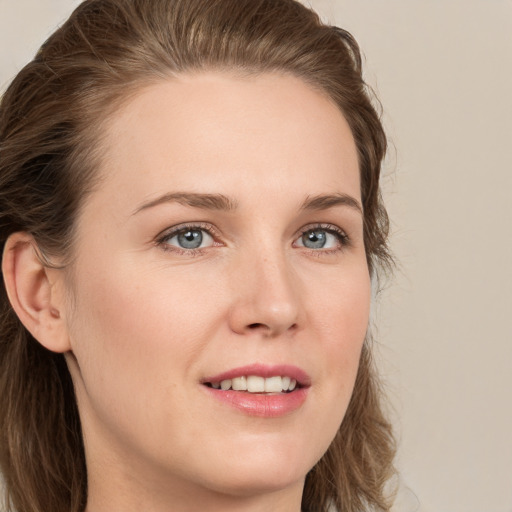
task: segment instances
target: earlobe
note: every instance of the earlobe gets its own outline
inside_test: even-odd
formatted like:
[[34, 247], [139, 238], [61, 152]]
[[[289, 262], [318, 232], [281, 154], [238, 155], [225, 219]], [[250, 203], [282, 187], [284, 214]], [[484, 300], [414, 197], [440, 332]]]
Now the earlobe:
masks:
[[70, 350], [69, 338], [63, 312], [63, 305], [62, 294], [57, 293], [55, 278], [56, 271], [47, 267], [38, 255], [36, 242], [31, 235], [21, 232], [13, 234], [7, 239], [4, 250], [2, 262], [2, 270], [7, 293], [12, 306], [20, 320], [35, 339], [48, 349], [55, 352], [66, 352]]

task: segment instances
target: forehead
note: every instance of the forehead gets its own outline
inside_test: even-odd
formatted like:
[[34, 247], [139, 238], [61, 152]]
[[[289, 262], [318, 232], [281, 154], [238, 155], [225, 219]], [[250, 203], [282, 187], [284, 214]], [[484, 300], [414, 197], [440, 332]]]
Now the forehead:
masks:
[[328, 97], [297, 78], [289, 75], [267, 74], [242, 78], [219, 72], [206, 72], [175, 77], [146, 87], [130, 98], [107, 122], [103, 146], [104, 156], [101, 172], [105, 175], [101, 191], [111, 190], [111, 200], [120, 195], [119, 190], [124, 188], [123, 198], [138, 201], [167, 190], [162, 189], [232, 194], [274, 192], [278, 189], [309, 189], [312, 195], [326, 192], [325, 187], [359, 196], [359, 174], [356, 148], [349, 126], [338, 108]]

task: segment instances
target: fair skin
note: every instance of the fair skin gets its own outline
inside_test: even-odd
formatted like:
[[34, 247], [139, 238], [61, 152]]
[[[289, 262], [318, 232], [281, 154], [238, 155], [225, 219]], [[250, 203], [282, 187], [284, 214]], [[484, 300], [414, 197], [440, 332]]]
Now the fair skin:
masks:
[[[111, 117], [106, 129], [101, 185], [88, 198], [78, 220], [75, 258], [65, 271], [39, 267], [30, 236], [20, 233], [10, 238], [3, 267], [12, 303], [27, 327], [48, 349], [65, 353], [76, 389], [85, 440], [89, 485], [87, 512], [299, 511], [305, 476], [327, 449], [342, 420], [352, 392], [369, 316], [370, 283], [363, 240], [363, 224], [357, 154], [351, 132], [339, 109], [322, 94], [294, 77], [270, 73], [245, 79], [216, 71], [170, 79], [144, 88]], [[255, 395], [249, 391], [217, 390], [215, 379], [233, 369], [257, 377], [298, 377], [296, 390]]]

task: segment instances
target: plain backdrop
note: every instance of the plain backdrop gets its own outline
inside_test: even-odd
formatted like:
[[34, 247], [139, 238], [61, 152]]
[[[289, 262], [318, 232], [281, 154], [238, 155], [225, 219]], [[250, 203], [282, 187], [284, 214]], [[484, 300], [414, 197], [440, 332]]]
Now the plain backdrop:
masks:
[[[392, 220], [392, 245], [401, 267], [375, 306], [376, 335], [383, 379], [390, 397], [399, 443], [398, 466], [402, 477], [396, 512], [512, 512], [512, 212], [512, 0], [306, 0], [327, 20], [351, 31], [364, 51], [366, 77], [383, 104], [384, 118], [391, 144], [382, 184]], [[78, 2], [70, 0], [0, 0], [0, 91]]]

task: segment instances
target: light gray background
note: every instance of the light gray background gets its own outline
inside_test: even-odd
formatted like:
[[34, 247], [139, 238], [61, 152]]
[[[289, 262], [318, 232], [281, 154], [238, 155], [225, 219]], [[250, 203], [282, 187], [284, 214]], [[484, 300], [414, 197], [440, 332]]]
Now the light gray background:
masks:
[[[393, 224], [393, 246], [402, 268], [376, 308], [382, 373], [392, 402], [400, 446], [398, 460], [402, 484], [396, 512], [512, 512], [512, 325], [512, 206], [512, 0], [310, 0], [311, 4], [327, 19], [353, 32], [366, 56], [366, 75], [384, 105], [384, 119], [392, 144], [383, 182]], [[0, 0], [0, 91], [35, 51], [37, 47], [78, 2], [69, 0]]]

